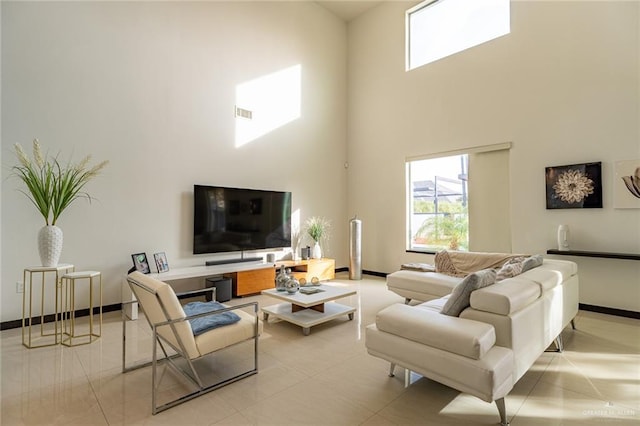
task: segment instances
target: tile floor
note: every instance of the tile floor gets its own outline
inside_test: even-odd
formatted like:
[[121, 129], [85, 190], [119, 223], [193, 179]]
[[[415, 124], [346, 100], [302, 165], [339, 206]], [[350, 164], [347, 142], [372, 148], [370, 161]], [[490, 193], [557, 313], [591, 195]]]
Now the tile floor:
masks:
[[[150, 415], [150, 369], [146, 368], [124, 374], [120, 372], [122, 355], [120, 313], [110, 313], [105, 316], [103, 336], [91, 345], [69, 348], [60, 346], [32, 349], [22, 347], [20, 328], [1, 332], [1, 425], [61, 424], [70, 425], [374, 425], [495, 425], [500, 420], [495, 406], [415, 375], [410, 386], [404, 389], [402, 369], [394, 378], [387, 377], [388, 363], [367, 354], [364, 344], [364, 327], [373, 322], [377, 312], [391, 303], [402, 303], [402, 298], [386, 290], [383, 279], [367, 276], [361, 281], [348, 281], [346, 274], [338, 274], [338, 281], [356, 286], [359, 294], [341, 301], [359, 308], [353, 321], [345, 318], [312, 328], [311, 335], [304, 337], [299, 327], [270, 319], [260, 340], [260, 372], [255, 375], [154, 416]], [[640, 321], [582, 311], [576, 317], [577, 330], [568, 329], [563, 332], [565, 351], [561, 354], [550, 352], [544, 353], [506, 398], [507, 414], [513, 426], [541, 424], [549, 425], [640, 424]], [[150, 353], [150, 335], [145, 320], [128, 321], [128, 356], [133, 361], [142, 359]], [[162, 377], [168, 393], [178, 392], [182, 386], [170, 371]], [[261, 306], [278, 302], [265, 296], [254, 296], [242, 300], [257, 300]]]

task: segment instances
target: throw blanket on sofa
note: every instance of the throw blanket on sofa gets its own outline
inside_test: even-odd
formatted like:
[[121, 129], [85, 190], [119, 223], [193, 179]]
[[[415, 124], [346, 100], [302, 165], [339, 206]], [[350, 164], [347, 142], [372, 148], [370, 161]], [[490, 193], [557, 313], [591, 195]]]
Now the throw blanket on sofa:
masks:
[[431, 264], [421, 263], [406, 263], [401, 265], [401, 270], [406, 270], [424, 272], [434, 272], [436, 271], [435, 266]]
[[510, 259], [527, 255], [519, 254], [476, 252], [467, 252], [443, 250], [435, 254], [435, 266], [437, 272], [456, 277], [464, 277], [470, 274], [484, 269], [499, 268]]

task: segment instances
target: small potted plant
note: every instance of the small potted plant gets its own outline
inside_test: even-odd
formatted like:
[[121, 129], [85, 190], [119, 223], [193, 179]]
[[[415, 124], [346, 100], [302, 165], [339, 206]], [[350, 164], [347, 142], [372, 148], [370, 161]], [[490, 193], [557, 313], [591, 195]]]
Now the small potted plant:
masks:
[[305, 223], [305, 227], [308, 235], [312, 238], [315, 244], [313, 249], [312, 256], [314, 259], [318, 259], [322, 258], [322, 251], [320, 243], [328, 238], [328, 231], [330, 227], [330, 223], [326, 218], [314, 216], [307, 219]]

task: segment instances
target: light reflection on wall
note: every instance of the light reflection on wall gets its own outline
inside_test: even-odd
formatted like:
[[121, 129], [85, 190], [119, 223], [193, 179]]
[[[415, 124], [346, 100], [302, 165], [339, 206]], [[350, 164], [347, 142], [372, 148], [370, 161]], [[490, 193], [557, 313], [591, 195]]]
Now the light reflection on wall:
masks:
[[241, 84], [236, 86], [236, 106], [252, 112], [252, 119], [236, 117], [236, 132], [235, 143], [236, 147], [240, 147], [300, 117], [301, 99], [301, 65], [299, 64]]
[[301, 228], [300, 217], [300, 211], [301, 210], [297, 209], [292, 212], [291, 219], [292, 233], [296, 232], [299, 233], [303, 232], [303, 229]]
[[291, 243], [293, 252], [292, 255], [295, 260], [300, 256], [300, 251], [303, 234], [304, 230], [301, 228], [300, 217], [300, 209], [295, 209], [297, 210], [292, 211], [291, 220]]

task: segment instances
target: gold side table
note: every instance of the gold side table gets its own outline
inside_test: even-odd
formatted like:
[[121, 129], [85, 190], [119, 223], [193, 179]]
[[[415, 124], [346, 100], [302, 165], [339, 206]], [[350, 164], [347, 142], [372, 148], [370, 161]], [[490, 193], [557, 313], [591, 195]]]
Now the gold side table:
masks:
[[[66, 346], [74, 346], [87, 344], [91, 343], [101, 336], [102, 326], [102, 286], [101, 273], [97, 271], [79, 271], [64, 274], [61, 279], [66, 294], [63, 315], [62, 313], [63, 321], [62, 344]], [[76, 334], [75, 303], [75, 286], [77, 280], [88, 280], [89, 286], [89, 325], [88, 332], [83, 334]], [[99, 302], [97, 306], [99, 310], [99, 332], [94, 332], [94, 279], [98, 280], [98, 292]], [[79, 339], [84, 338], [79, 342], [74, 341], [74, 339]]]
[[[25, 347], [32, 348], [56, 345], [60, 342], [62, 335], [62, 325], [61, 321], [62, 317], [61, 309], [62, 305], [62, 290], [60, 276], [74, 270], [74, 265], [70, 264], [60, 264], [54, 267], [37, 266], [25, 268], [23, 274], [23, 301], [22, 310], [23, 314], [22, 321], [22, 342]], [[52, 285], [53, 287], [55, 302], [55, 308], [53, 316], [54, 328], [53, 332], [45, 331], [45, 304], [47, 287]], [[40, 274], [41, 278], [40, 283], [40, 307], [39, 316], [34, 317], [34, 274]], [[34, 340], [53, 336], [53, 342], [48, 339], [44, 342], [37, 342]], [[46, 279], [47, 275], [54, 275], [53, 285]], [[39, 325], [39, 333], [33, 331], [33, 327]], [[38, 284], [36, 281], [36, 288]]]

